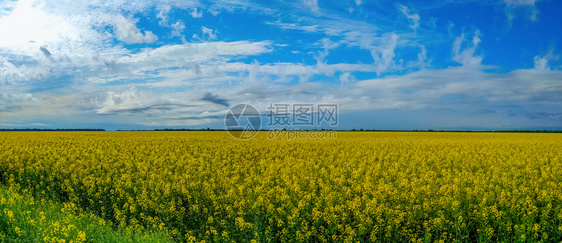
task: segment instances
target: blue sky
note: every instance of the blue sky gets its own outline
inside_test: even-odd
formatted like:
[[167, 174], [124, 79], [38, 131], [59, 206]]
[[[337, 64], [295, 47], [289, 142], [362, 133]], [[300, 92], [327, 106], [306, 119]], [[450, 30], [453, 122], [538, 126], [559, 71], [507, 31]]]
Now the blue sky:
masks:
[[87, 2], [38, 0], [0, 1], [0, 128], [82, 128], [131, 129], [224, 127], [224, 116], [229, 108], [240, 103], [252, 104], [265, 115], [269, 103], [339, 104], [339, 129], [562, 129], [562, 65], [560, 41], [562, 37], [562, 2], [551, 0], [370, 1], [366, 0], [332, 1], [313, 0], [293, 1], [128, 1], [124, 0]]

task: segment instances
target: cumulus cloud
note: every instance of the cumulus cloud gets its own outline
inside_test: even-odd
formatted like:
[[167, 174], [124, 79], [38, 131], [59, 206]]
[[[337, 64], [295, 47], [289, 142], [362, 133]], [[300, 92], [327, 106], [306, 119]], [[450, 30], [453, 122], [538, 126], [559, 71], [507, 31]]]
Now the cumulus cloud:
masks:
[[172, 31], [171, 35], [174, 36], [182, 36], [182, 32], [184, 31], [185, 27], [184, 23], [181, 21], [177, 21], [176, 23], [171, 25], [172, 29]]
[[33, 66], [22, 64], [16, 66], [15, 64], [7, 60], [0, 60], [0, 85], [16, 85], [21, 82], [26, 82], [32, 80], [42, 79], [51, 75], [52, 71], [48, 66]]
[[551, 70], [551, 68], [549, 64], [548, 64], [550, 61], [554, 61], [559, 59], [559, 57], [558, 55], [554, 55], [554, 49], [550, 49], [548, 53], [544, 56], [538, 56], [538, 55], [534, 57], [534, 65], [535, 69], [540, 70]]
[[157, 41], [159, 38], [150, 31], [144, 31], [144, 33], [136, 27], [136, 24], [122, 16], [117, 16], [114, 24], [116, 37], [120, 40], [125, 42], [129, 44], [140, 43], [151, 43]]

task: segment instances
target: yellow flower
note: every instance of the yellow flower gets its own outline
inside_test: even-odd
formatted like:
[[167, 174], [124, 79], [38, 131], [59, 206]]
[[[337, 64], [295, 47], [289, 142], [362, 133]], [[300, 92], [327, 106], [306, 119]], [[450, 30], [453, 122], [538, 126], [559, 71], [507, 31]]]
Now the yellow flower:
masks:
[[84, 231], [79, 231], [76, 240], [77, 243], [81, 242], [85, 242], [86, 240], [86, 235]]
[[14, 230], [18, 236], [22, 236], [24, 233], [19, 227], [15, 227]]

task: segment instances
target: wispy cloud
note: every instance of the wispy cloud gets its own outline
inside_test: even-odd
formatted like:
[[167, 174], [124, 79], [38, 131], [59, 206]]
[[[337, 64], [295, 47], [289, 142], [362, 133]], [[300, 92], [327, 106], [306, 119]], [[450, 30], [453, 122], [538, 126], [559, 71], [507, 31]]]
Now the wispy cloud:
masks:
[[461, 44], [465, 41], [465, 37], [464, 32], [461, 36], [457, 37], [453, 45], [453, 60], [461, 64], [468, 66], [476, 66], [481, 64], [483, 57], [481, 56], [475, 56], [476, 50], [481, 40], [479, 37], [479, 31], [476, 31], [472, 39], [472, 46], [465, 49], [461, 51]]
[[204, 37], [206, 36], [208, 39], [213, 40], [217, 39], [217, 31], [206, 27], [202, 25], [201, 30], [203, 34], [201, 35]]
[[509, 27], [511, 27], [513, 20], [517, 18], [517, 10], [522, 9], [527, 18], [533, 21], [537, 20], [539, 12], [535, 5], [539, 0], [504, 0], [505, 6], [505, 12], [508, 22]]
[[399, 3], [398, 8], [408, 19], [411, 22], [410, 27], [411, 28], [414, 30], [416, 30], [419, 26], [420, 16], [417, 14], [410, 14], [410, 10], [407, 6], [400, 4]]
[[312, 12], [317, 13], [319, 12], [318, 0], [302, 0], [304, 5], [312, 11]]

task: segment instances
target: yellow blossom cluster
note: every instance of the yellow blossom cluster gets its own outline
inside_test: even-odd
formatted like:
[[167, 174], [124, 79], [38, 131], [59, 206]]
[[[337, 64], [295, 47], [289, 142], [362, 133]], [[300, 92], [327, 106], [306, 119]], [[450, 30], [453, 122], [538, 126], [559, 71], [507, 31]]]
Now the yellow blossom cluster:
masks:
[[145, 228], [164, 231], [180, 242], [268, 242], [272, 241], [333, 242], [410, 241], [416, 242], [521, 241], [561, 241], [562, 234], [562, 134], [374, 132], [338, 132], [337, 139], [270, 140], [264, 133], [248, 141], [235, 140], [225, 132], [5, 132], [0, 134], [0, 181], [39, 199], [54, 199], [64, 202], [67, 210], [86, 210], [113, 224], [136, 229]]

